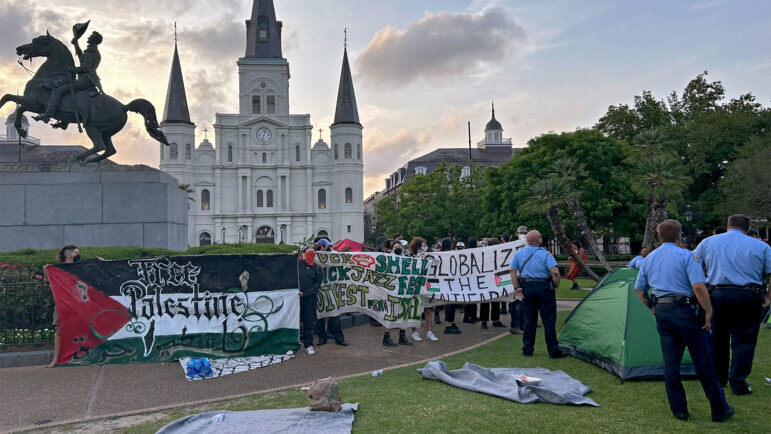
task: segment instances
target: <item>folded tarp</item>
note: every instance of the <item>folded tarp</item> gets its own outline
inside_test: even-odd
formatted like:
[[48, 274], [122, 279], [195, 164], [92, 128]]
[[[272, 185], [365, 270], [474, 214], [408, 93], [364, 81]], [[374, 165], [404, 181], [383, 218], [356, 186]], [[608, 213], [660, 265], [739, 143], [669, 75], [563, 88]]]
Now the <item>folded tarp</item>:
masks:
[[354, 419], [354, 413], [358, 408], [358, 404], [349, 404], [345, 403], [339, 413], [319, 411], [311, 412], [308, 407], [292, 409], [264, 410], [250, 411], [213, 411], [185, 417], [177, 420], [161, 428], [157, 433], [210, 433], [214, 434], [237, 433], [350, 433]]
[[[487, 394], [522, 403], [543, 402], [558, 404], [566, 404], [599, 406], [596, 402], [583, 396], [592, 389], [562, 371], [552, 371], [542, 368], [485, 368], [475, 364], [467, 363], [461, 369], [448, 371], [445, 363], [440, 361], [431, 361], [423, 368], [418, 370], [424, 379], [439, 380], [456, 387]], [[537, 385], [529, 385], [519, 386], [516, 379], [522, 375], [542, 379]]]

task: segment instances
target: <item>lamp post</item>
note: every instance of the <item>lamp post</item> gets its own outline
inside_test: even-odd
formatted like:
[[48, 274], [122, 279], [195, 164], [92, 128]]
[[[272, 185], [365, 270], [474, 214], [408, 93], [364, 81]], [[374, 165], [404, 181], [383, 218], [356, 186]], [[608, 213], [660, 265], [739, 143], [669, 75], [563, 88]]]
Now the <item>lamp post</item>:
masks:
[[684, 218], [688, 224], [688, 241], [687, 245], [689, 250], [693, 248], [693, 244], [692, 240], [693, 234], [693, 226], [692, 221], [694, 216], [694, 212], [690, 209], [690, 205], [688, 205], [688, 209], [683, 213]]
[[242, 226], [239, 226], [238, 231], [238, 243], [241, 244], [242, 242], [242, 234], [243, 230]]
[[224, 226], [221, 231], [222, 233], [222, 244], [225, 244], [225, 239], [226, 229]]
[[286, 229], [286, 225], [284, 224], [283, 223], [280, 227], [280, 243], [278, 244], [282, 245], [285, 244], [284, 241], [284, 233]]

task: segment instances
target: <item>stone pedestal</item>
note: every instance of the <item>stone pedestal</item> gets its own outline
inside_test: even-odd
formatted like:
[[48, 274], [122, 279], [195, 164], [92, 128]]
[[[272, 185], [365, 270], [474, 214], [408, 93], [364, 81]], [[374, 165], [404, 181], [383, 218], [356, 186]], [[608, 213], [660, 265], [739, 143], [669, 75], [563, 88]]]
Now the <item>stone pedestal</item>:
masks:
[[110, 162], [91, 164], [45, 163], [22, 163], [0, 164], [0, 251], [11, 251], [27, 248], [43, 249], [56, 248], [66, 244], [94, 247], [99, 246], [128, 246], [157, 247], [175, 250], [187, 250], [188, 193], [180, 189], [176, 179], [158, 170], [144, 165], [128, 166]]

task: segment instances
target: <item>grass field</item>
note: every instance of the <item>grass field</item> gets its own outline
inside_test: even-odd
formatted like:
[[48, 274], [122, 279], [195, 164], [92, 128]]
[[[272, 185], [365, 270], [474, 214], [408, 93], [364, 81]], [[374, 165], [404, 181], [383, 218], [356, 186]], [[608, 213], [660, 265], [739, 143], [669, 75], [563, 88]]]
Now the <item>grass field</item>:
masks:
[[559, 288], [556, 295], [557, 298], [578, 299], [582, 299], [590, 292], [589, 290], [593, 288], [597, 282], [591, 279], [578, 279], [579, 286], [586, 290], [571, 290], [572, 285], [572, 281], [568, 280], [564, 276], [561, 280]]
[[[670, 414], [662, 381], [629, 381], [622, 384], [618, 378], [595, 366], [572, 358], [553, 360], [547, 358], [542, 333], [539, 329], [535, 356], [527, 358], [520, 354], [521, 336], [510, 335], [478, 348], [443, 359], [451, 370], [460, 368], [466, 361], [488, 367], [541, 367], [563, 371], [594, 389], [587, 395], [601, 405], [597, 408], [546, 404], [520, 404], [489, 396], [459, 389], [439, 382], [421, 379], [415, 371], [418, 365], [386, 371], [381, 377], [367, 375], [341, 380], [340, 389], [344, 402], [360, 403], [353, 427], [354, 432], [415, 432], [428, 433], [467, 432], [471, 433], [502, 432], [589, 432], [593, 433], [670, 432], [697, 433], [728, 432], [767, 433], [771, 430], [768, 417], [771, 400], [771, 387], [763, 386], [764, 378], [771, 376], [771, 330], [763, 329], [760, 334], [753, 372], [749, 379], [754, 391], [751, 395], [738, 397], [728, 394], [727, 401], [737, 409], [734, 418], [722, 424], [710, 422], [709, 405], [697, 381], [685, 381], [692, 419], [687, 422], [678, 421]], [[213, 409], [224, 409], [233, 411], [303, 407], [309, 404], [303, 392], [296, 390], [286, 390], [222, 402], [204, 409], [189, 408], [168, 412], [164, 419], [135, 426], [125, 431], [131, 433], [152, 433], [167, 423], [185, 415]], [[559, 312], [558, 325], [564, 321], [568, 312]]]

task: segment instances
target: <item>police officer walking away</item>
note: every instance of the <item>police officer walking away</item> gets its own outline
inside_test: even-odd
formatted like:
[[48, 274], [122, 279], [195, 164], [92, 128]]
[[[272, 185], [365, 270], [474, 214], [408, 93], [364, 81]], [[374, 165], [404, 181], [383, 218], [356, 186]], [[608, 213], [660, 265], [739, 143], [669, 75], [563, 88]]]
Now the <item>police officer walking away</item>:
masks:
[[[665, 388], [671, 411], [679, 420], [688, 420], [689, 416], [685, 391], [681, 383], [680, 367], [685, 347], [689, 350], [699, 380], [710, 403], [712, 421], [721, 422], [733, 416], [734, 409], [727, 404], [709, 353], [709, 332], [711, 325], [712, 309], [703, 271], [697, 257], [689, 250], [678, 247], [674, 242], [680, 238], [682, 226], [678, 221], [669, 219], [658, 225], [657, 232], [662, 245], [648, 255], [641, 265], [634, 289], [645, 304], [644, 294], [652, 288], [651, 299], [663, 355], [665, 375]], [[703, 316], [697, 315], [696, 300], [703, 310]]]
[[[746, 216], [737, 214], [728, 217], [727, 232], [709, 237], [701, 242], [694, 252], [703, 261], [706, 268], [711, 300], [713, 307], [713, 335], [715, 347], [715, 365], [720, 382], [724, 386], [729, 383], [734, 394], [743, 395], [751, 393], [751, 389], [745, 380], [750, 374], [759, 331], [762, 308], [771, 304], [771, 295], [762, 285], [763, 277], [771, 272], [771, 246], [746, 234], [750, 226], [750, 219]], [[728, 355], [732, 349], [732, 358]]]
[[556, 324], [556, 301], [555, 294], [560, 282], [560, 276], [556, 261], [548, 251], [540, 247], [542, 240], [541, 234], [534, 230], [527, 233], [526, 238], [527, 246], [517, 251], [510, 264], [510, 275], [518, 298], [523, 298], [524, 330], [522, 350], [524, 356], [532, 356], [534, 349], [538, 315], [540, 313], [543, 323], [548, 353], [550, 358], [561, 358], [567, 355], [558, 348], [555, 328]]

